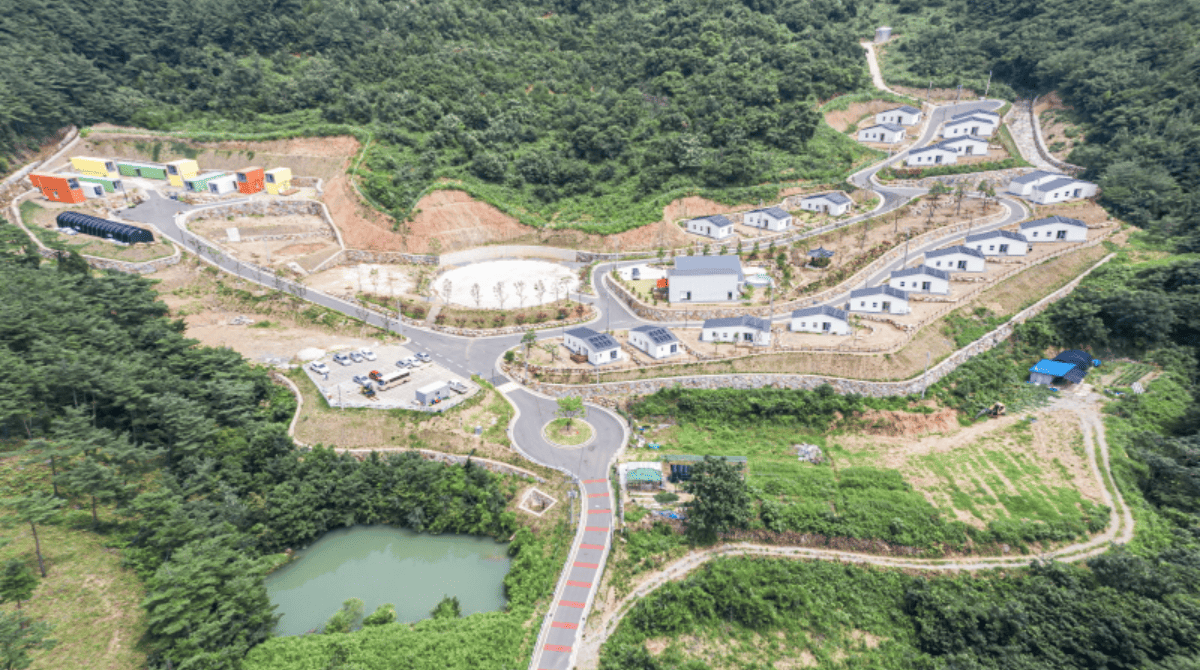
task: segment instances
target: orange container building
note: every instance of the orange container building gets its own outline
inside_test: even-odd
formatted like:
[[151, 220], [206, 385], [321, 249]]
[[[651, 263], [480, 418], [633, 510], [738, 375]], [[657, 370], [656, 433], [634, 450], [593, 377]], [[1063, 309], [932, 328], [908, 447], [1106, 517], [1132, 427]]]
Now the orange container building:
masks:
[[236, 172], [236, 178], [239, 192], [243, 194], [253, 194], [264, 190], [265, 176], [263, 168], [259, 167], [248, 167]]
[[76, 204], [84, 202], [85, 195], [76, 177], [42, 173], [32, 173], [28, 176], [34, 187], [40, 189], [43, 195], [50, 201]]

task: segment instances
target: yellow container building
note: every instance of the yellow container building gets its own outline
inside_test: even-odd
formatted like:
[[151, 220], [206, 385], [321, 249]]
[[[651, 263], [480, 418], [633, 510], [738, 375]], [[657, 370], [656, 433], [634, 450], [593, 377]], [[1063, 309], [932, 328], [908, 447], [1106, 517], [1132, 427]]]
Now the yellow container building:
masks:
[[119, 176], [118, 169], [115, 161], [103, 158], [78, 156], [70, 157], [70, 161], [75, 171], [81, 174], [89, 176], [108, 178], [114, 178]]
[[197, 161], [190, 159], [184, 159], [166, 163], [168, 180], [171, 186], [184, 187], [184, 179], [190, 179], [199, 175], [199, 169]]
[[292, 171], [288, 168], [281, 167], [266, 171], [265, 176], [265, 185], [266, 189], [269, 194], [278, 195], [282, 192], [291, 188]]

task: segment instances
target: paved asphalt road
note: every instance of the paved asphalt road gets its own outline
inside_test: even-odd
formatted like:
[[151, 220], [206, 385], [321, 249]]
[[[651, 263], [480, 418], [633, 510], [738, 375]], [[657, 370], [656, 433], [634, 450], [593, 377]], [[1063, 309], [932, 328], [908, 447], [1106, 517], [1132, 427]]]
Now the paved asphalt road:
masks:
[[[611, 541], [612, 509], [608, 467], [625, 442], [625, 428], [615, 415], [590, 405], [587, 419], [597, 432], [591, 444], [571, 449], [552, 446], [542, 438], [542, 427], [556, 416], [556, 401], [513, 384], [498, 370], [497, 362], [506, 350], [520, 343], [520, 335], [480, 338], [463, 338], [400, 324], [381, 314], [299, 285], [230, 258], [176, 224], [176, 215], [193, 207], [152, 193], [148, 201], [121, 214], [125, 220], [153, 224], [162, 235], [196, 253], [226, 271], [250, 281], [298, 295], [311, 302], [392, 331], [402, 331], [416, 349], [428, 351], [437, 363], [463, 374], [478, 374], [492, 381], [515, 405], [519, 413], [510, 437], [528, 458], [571, 474], [579, 484], [584, 510], [568, 567], [556, 590], [556, 600], [547, 616], [550, 626], [543, 626], [530, 666], [532, 670], [566, 670], [573, 662], [578, 643], [579, 627], [586, 618]], [[601, 316], [592, 324], [598, 329], [624, 330], [647, 322], [634, 316], [597, 279], [621, 262], [598, 265], [592, 278], [597, 296], [583, 298], [597, 307]], [[876, 190], [883, 198], [882, 206], [872, 216], [884, 215], [923, 193], [925, 189], [885, 187], [873, 179], [877, 170], [903, 159], [907, 152], [902, 153], [853, 175], [850, 180], [860, 188]], [[945, 115], [978, 109], [997, 109], [1002, 103], [989, 100], [936, 109], [921, 139], [914, 146], [924, 145], [932, 138]], [[983, 231], [1015, 223], [1025, 217], [1025, 209], [1016, 201], [1000, 200], [1010, 211], [1003, 221], [977, 229]], [[961, 234], [955, 234], [910, 250], [910, 258], [941, 245]], [[870, 279], [877, 284], [900, 264], [898, 260]], [[558, 336], [560, 330], [540, 331], [541, 338]], [[842, 225], [857, 223], [858, 216]], [[789, 318], [785, 313], [775, 319]]]

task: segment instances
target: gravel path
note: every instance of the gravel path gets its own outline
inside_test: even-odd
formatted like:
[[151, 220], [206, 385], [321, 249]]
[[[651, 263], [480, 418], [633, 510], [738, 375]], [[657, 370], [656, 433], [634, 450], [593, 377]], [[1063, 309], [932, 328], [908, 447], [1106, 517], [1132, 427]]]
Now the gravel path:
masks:
[[1020, 153], [1022, 158], [1039, 169], [1054, 172], [1061, 172], [1061, 170], [1044, 159], [1038, 151], [1031, 122], [1029, 106], [1029, 101], [1017, 101], [1013, 106], [1008, 123], [1010, 133]]

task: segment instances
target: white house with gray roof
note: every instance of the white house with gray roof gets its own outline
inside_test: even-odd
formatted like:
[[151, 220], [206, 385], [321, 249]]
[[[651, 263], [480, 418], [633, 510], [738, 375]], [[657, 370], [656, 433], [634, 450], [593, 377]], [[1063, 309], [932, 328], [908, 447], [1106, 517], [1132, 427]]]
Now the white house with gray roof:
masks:
[[666, 272], [668, 284], [668, 301], [672, 303], [689, 302], [732, 302], [740, 299], [745, 280], [740, 260], [736, 255], [722, 255], [720, 256], [676, 256], [674, 268], [668, 268]]
[[762, 228], [771, 231], [784, 231], [792, 224], [792, 216], [784, 210], [778, 207], [769, 207], [748, 212], [744, 216], [744, 223], [748, 226]]
[[938, 165], [952, 165], [957, 163], [958, 154], [952, 149], [942, 146], [942, 142], [925, 147], [910, 150], [905, 159], [906, 166], [928, 167]]
[[878, 124], [859, 130], [857, 136], [859, 141], [874, 142], [888, 144], [894, 144], [902, 142], [906, 138], [905, 128], [900, 125], [892, 123]]
[[849, 316], [847, 312], [825, 305], [811, 307], [795, 310], [792, 314], [790, 330], [794, 332], [808, 332], [835, 335], [850, 335], [853, 331], [849, 323]]
[[804, 210], [825, 213], [831, 216], [840, 216], [848, 212], [853, 206], [853, 200], [843, 193], [835, 192], [817, 194], [803, 198], [800, 202], [800, 208]]
[[723, 239], [733, 235], [733, 224], [729, 219], [722, 215], [712, 215], [686, 221], [685, 228], [688, 232], [716, 239]]
[[1066, 175], [1040, 170], [1036, 170], [1026, 174], [1012, 179], [1008, 186], [1008, 192], [1014, 195], [1025, 197], [1029, 196], [1034, 188], [1039, 184], [1048, 182], [1052, 180], [1064, 177]]
[[960, 245], [926, 252], [924, 253], [925, 265], [949, 272], [986, 272], [986, 259], [983, 253], [975, 249]]
[[848, 310], [854, 312], [900, 314], [908, 314], [910, 310], [907, 292], [884, 285], [851, 291], [850, 299], [846, 306]]
[[986, 156], [988, 152], [989, 141], [983, 138], [971, 135], [965, 135], [955, 137], [941, 141], [937, 144], [946, 149], [953, 151], [959, 156]]
[[1028, 254], [1029, 242], [1023, 234], [1004, 230], [995, 230], [966, 236], [965, 245], [980, 252], [987, 256], [1024, 256]]
[[953, 116], [950, 120], [943, 124], [941, 137], [948, 138], [963, 136], [990, 137], [1000, 125], [1000, 117], [979, 112], [969, 112]]
[[1072, 218], [1056, 215], [1051, 217], [1020, 223], [1020, 230], [1030, 243], [1069, 242], [1079, 242], [1086, 241], [1088, 228], [1084, 222]]
[[700, 340], [707, 342], [731, 342], [752, 344], [758, 346], [765, 346], [770, 344], [771, 334], [770, 322], [763, 318], [744, 315], [735, 317], [707, 319], [703, 322]]
[[922, 111], [909, 105], [904, 105], [899, 107], [887, 110], [877, 113], [875, 120], [877, 124], [892, 124], [906, 126], [910, 126], [920, 124], [922, 117]]
[[1038, 170], [1013, 179], [1008, 186], [1009, 193], [1023, 197], [1032, 202], [1039, 204], [1052, 204], [1095, 196], [1099, 188], [1093, 183], [1075, 179], [1059, 173]]
[[926, 293], [942, 295], [949, 294], [950, 273], [946, 271], [921, 265], [915, 267], [893, 271], [889, 278], [888, 283], [892, 288], [912, 293]]
[[644, 325], [633, 328], [629, 331], [629, 341], [630, 345], [644, 352], [652, 358], [657, 359], [667, 358], [676, 355], [682, 351], [678, 338], [668, 329], [660, 326]]
[[586, 354], [589, 362], [595, 365], [601, 365], [621, 360], [620, 344], [610, 335], [598, 332], [588, 327], [578, 327], [565, 331], [563, 345], [574, 354]]

